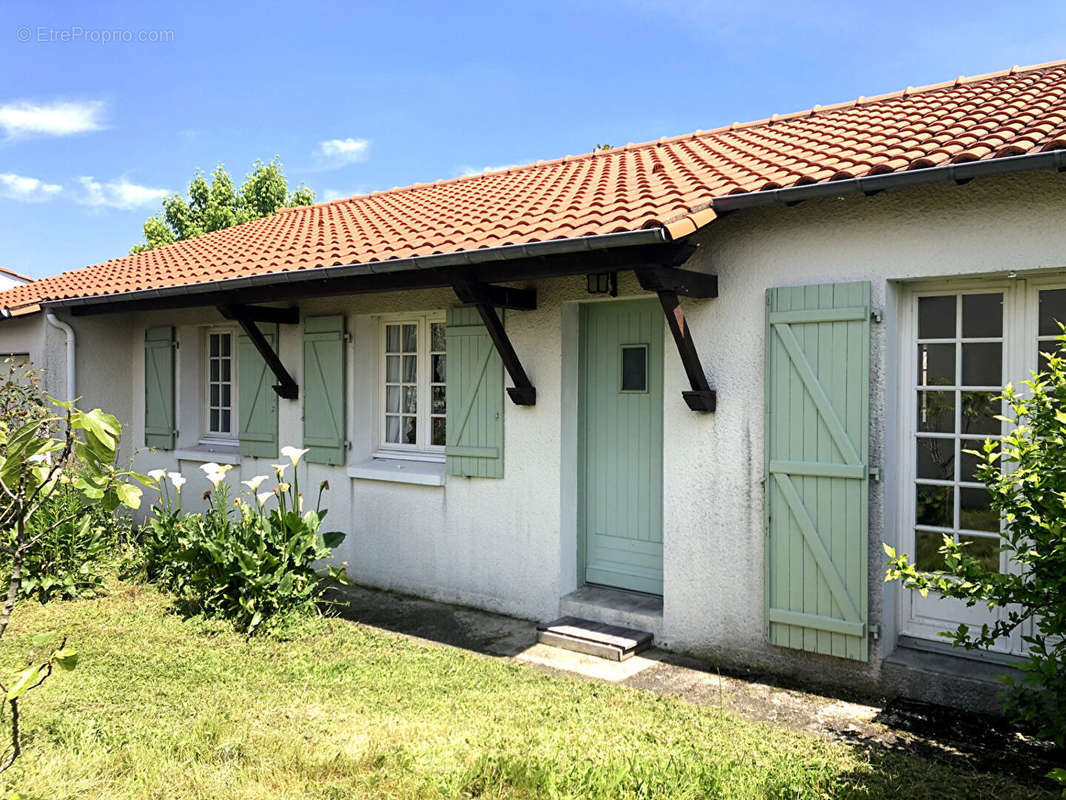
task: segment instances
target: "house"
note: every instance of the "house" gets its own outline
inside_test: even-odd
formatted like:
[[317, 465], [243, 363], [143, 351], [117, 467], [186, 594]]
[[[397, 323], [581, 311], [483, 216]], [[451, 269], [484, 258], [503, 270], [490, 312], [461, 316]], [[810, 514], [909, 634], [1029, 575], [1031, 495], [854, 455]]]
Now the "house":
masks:
[[339, 554], [359, 582], [543, 620], [565, 613], [653, 632], [658, 644], [708, 657], [722, 666], [764, 670], [814, 682], [973, 706], [994, 707], [991, 676], [1023, 649], [1020, 640], [1005, 641], [996, 653], [958, 653], [935, 634], [988, 613], [884, 583], [883, 541], [933, 567], [941, 534], [965, 540], [990, 564], [1004, 567], [997, 549], [997, 521], [962, 449], [1001, 430], [992, 398], [1005, 381], [1026, 378], [1066, 310], [1066, 61], [939, 84], [606, 151], [282, 211], [272, 217], [9, 289], [1, 294], [0, 350], [28, 352], [47, 372], [50, 390], [115, 412], [125, 424], [124, 453], [142, 471], [161, 466], [194, 477], [203, 462], [232, 463], [234, 482], [270, 472], [281, 445], [308, 446], [306, 482], [329, 481], [331, 522], [349, 533]]
[[0, 292], [14, 286], [32, 282], [33, 279], [16, 272], [7, 268], [0, 267]]

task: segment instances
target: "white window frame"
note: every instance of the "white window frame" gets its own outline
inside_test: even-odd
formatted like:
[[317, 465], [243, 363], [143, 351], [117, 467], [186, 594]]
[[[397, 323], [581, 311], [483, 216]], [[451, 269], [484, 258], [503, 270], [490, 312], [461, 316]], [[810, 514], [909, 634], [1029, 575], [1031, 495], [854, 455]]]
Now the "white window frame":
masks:
[[[1003, 292], [1003, 383], [1013, 382], [1016, 387], [1040, 366], [1037, 351], [1038, 335], [1039, 291], [1066, 287], [1066, 272], [1052, 275], [1018, 278], [963, 279], [916, 283], [906, 286], [901, 296], [899, 386], [900, 405], [899, 524], [898, 550], [915, 556], [915, 510], [917, 411], [917, 348], [918, 297], [975, 293]], [[930, 607], [916, 592], [902, 590], [898, 593], [899, 633], [945, 642], [938, 632], [955, 629], [957, 622], [946, 618], [953, 613], [959, 616], [958, 621], [971, 622], [961, 617], [969, 613], [983, 613], [982, 609], [966, 610], [961, 600], [937, 599], [932, 601], [943, 605], [944, 614], [937, 616], [925, 616], [920, 609]], [[1020, 637], [1030, 631], [1028, 626], [1024, 626], [996, 650], [1023, 654], [1026, 646]], [[1001, 569], [1017, 570], [1017, 564], [1008, 564], [1006, 554], [1001, 554]], [[958, 431], [945, 438], [959, 437]]]
[[[236, 326], [213, 326], [203, 329], [201, 342], [200, 383], [200, 425], [201, 433], [198, 444], [209, 446], [235, 446], [239, 442], [238, 377], [238, 332]], [[214, 432], [209, 430], [210, 416], [210, 346], [211, 336], [217, 334], [227, 334], [231, 337], [230, 360], [231, 371], [230, 375], [231, 429], [229, 433]]]
[[[445, 462], [445, 446], [431, 444], [431, 373], [432, 359], [430, 330], [433, 323], [445, 324], [446, 318], [445, 311], [434, 311], [381, 315], [376, 316], [377, 345], [376, 349], [375, 432], [376, 449], [373, 455], [377, 458], [405, 459], [440, 462]], [[416, 445], [386, 442], [386, 325], [416, 324]]]

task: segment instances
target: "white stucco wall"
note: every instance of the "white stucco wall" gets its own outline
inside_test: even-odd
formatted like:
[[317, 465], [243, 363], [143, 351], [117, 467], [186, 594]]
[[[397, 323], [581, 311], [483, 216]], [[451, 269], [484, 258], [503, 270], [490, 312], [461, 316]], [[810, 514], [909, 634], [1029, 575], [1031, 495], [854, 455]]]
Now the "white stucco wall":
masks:
[[[897, 282], [926, 277], [1066, 269], [1066, 175], [1036, 174], [974, 181], [966, 186], [942, 185], [742, 212], [720, 219], [697, 236], [702, 247], [686, 267], [718, 273], [721, 298], [683, 302], [689, 323], [719, 403], [714, 415], [690, 412], [681, 399], [685, 375], [668, 336], [665, 361], [664, 592], [662, 643], [709, 657], [726, 666], [745, 666], [871, 688], [879, 681], [881, 658], [893, 645], [893, 601], [885, 602], [880, 541], [896, 539], [895, 415]], [[885, 308], [885, 322], [872, 328], [871, 459], [886, 475], [870, 489], [870, 621], [886, 631], [867, 665], [771, 647], [763, 641], [763, 425], [765, 290], [772, 286], [846, 280], [872, 280], [875, 306]], [[508, 313], [507, 330], [538, 392], [536, 407], [505, 406], [505, 476], [502, 480], [449, 478], [442, 488], [348, 478], [345, 469], [310, 465], [301, 479], [308, 488], [328, 477], [331, 525], [349, 532], [340, 553], [355, 580], [543, 620], [558, 613], [560, 597], [576, 588], [576, 304], [590, 300], [579, 277], [538, 282], [538, 310]], [[139, 448], [143, 438], [143, 331], [148, 325], [178, 325], [180, 449], [195, 447], [198, 397], [185, 386], [196, 377], [198, 325], [221, 320], [213, 309], [74, 319], [79, 339], [79, 393], [127, 421], [126, 447]], [[371, 313], [442, 309], [455, 301], [448, 291], [421, 291], [322, 299], [300, 303], [302, 316], [345, 312], [354, 340], [349, 352], [349, 426], [353, 462], [368, 457], [373, 423], [369, 410]], [[193, 479], [186, 494], [195, 498], [206, 488], [195, 459], [142, 451], [136, 457], [137, 468], [180, 468]], [[282, 325], [281, 357], [301, 385], [301, 327]], [[281, 444], [301, 443], [300, 403], [281, 400]], [[0, 350], [10, 350], [9, 341], [45, 336], [30, 323], [12, 320], [0, 323]], [[245, 460], [233, 474], [233, 482], [271, 471], [269, 462]], [[49, 362], [62, 355], [58, 330], [41, 347]], [[640, 293], [630, 275], [622, 275], [621, 296]]]

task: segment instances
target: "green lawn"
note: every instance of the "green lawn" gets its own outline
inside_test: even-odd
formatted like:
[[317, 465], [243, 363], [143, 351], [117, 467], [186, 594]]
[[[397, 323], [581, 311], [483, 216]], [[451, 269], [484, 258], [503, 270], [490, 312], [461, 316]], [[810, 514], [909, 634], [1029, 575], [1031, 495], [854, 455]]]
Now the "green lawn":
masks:
[[0, 782], [33, 798], [188, 798], [530, 797], [893, 798], [1037, 798], [1051, 795], [1004, 778], [963, 771], [912, 756], [875, 754], [634, 690], [547, 675], [528, 667], [450, 648], [429, 645], [339, 620], [312, 622], [290, 641], [246, 640], [220, 625], [180, 619], [154, 589], [118, 584], [109, 598], [20, 608], [1, 650], [4, 670], [13, 669], [33, 630], [62, 629], [83, 655], [76, 672], [59, 673], [23, 703], [26, 755]]

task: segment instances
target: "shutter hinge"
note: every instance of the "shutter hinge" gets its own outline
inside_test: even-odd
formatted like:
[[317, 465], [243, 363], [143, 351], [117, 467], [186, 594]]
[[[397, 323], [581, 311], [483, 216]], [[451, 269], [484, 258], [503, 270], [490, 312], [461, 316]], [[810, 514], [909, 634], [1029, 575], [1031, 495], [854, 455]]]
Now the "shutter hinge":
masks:
[[352, 449], [352, 445], [350, 440], [346, 440], [344, 443], [344, 450], [348, 451]]
[[348, 344], [351, 344], [353, 341], [353, 335], [349, 332], [345, 332], [343, 335], [343, 341]]
[[875, 323], [883, 323], [883, 311], [880, 309], [872, 309], [870, 315], [871, 320]]
[[871, 639], [878, 641], [880, 640], [880, 626], [875, 624], [876, 625], [868, 625], [867, 628], [868, 633]]
[[869, 470], [869, 476], [871, 480], [876, 482], [880, 482], [882, 477], [881, 468], [877, 467], [870, 467]]

